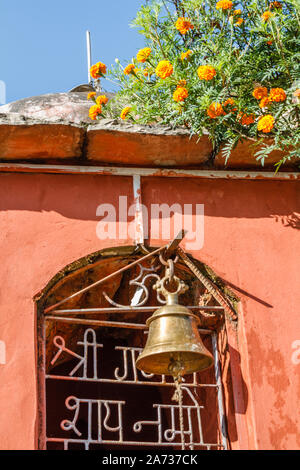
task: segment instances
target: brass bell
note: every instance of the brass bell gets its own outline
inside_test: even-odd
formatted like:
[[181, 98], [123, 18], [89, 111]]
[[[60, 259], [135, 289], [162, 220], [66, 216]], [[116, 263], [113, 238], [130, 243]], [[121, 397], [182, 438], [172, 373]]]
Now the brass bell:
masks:
[[137, 368], [147, 373], [166, 375], [181, 376], [203, 370], [209, 368], [213, 363], [213, 359], [212, 355], [203, 344], [197, 327], [200, 321], [199, 318], [184, 306], [178, 304], [178, 295], [186, 291], [188, 288], [184, 282], [174, 275], [173, 280], [177, 282], [178, 286], [176, 292], [169, 292], [164, 285], [169, 276], [166, 276], [155, 284], [154, 289], [163, 294], [167, 301], [167, 304], [156, 310], [146, 323], [149, 328], [148, 338], [144, 349], [137, 359], [136, 364]]

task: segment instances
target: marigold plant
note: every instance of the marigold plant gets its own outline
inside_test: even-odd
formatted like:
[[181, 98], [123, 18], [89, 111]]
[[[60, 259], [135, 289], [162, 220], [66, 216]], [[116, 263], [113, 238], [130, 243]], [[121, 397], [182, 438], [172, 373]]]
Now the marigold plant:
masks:
[[151, 48], [147, 47], [146, 48], [140, 49], [137, 54], [137, 61], [142, 63], [146, 62], [146, 61], [149, 57], [151, 53]]
[[[133, 24], [145, 38], [145, 48], [133, 52], [134, 58], [129, 61], [134, 67], [135, 73], [126, 74], [119, 60], [105, 77], [119, 83], [120, 88], [114, 99], [109, 102], [100, 116], [125, 118], [142, 124], [159, 123], [174, 127], [183, 126], [193, 135], [200, 137], [204, 133], [208, 134], [213, 144], [213, 157], [221, 148], [226, 162], [238, 141], [248, 139], [253, 145], [255, 157], [263, 164], [272, 150], [281, 150], [284, 156], [277, 164], [277, 169], [285, 160], [300, 158], [299, 145], [300, 88], [299, 57], [299, 35], [300, 8], [298, 0], [267, 2], [263, 0], [252, 0], [248, 2], [225, 0], [145, 0], [137, 14]], [[103, 68], [94, 66], [93, 73], [97, 75], [105, 73]]]
[[159, 62], [155, 70], [156, 75], [160, 78], [163, 79], [164, 79], [171, 76], [173, 73], [173, 65], [167, 60], [163, 60]]
[[131, 108], [132, 107], [128, 106], [124, 108], [123, 108], [120, 114], [121, 119], [124, 120], [127, 118], [129, 113], [130, 113], [131, 109]]
[[175, 26], [180, 33], [184, 35], [185, 34], [190, 30], [195, 28], [189, 19], [184, 17], [179, 17], [181, 18], [178, 18], [175, 24]]
[[99, 115], [101, 115], [102, 111], [102, 109], [100, 105], [94, 105], [90, 107], [89, 112], [89, 116], [92, 120], [96, 120]]
[[131, 72], [132, 74], [135, 68], [135, 65], [131, 63], [127, 65], [124, 69], [124, 73], [125, 75], [129, 75]]
[[175, 91], [174, 90], [173, 97], [174, 101], [179, 102], [181, 102], [185, 100], [188, 96], [188, 90], [184, 87], [180, 86], [179, 85]]
[[107, 69], [105, 64], [101, 62], [99, 62], [94, 65], [91, 66], [90, 71], [92, 78], [96, 79], [101, 77], [105, 74], [106, 74]]
[[99, 105], [105, 104], [104, 105], [108, 103], [108, 97], [104, 95], [101, 95], [96, 98], [96, 103]]

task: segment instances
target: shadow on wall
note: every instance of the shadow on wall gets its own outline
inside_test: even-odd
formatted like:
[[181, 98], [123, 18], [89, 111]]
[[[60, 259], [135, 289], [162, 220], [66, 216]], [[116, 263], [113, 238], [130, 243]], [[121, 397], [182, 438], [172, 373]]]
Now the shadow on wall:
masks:
[[228, 395], [227, 412], [227, 429], [230, 443], [235, 443], [239, 441], [241, 437], [238, 435], [237, 424], [237, 415], [245, 415], [248, 407], [248, 390], [241, 371], [241, 357], [239, 352], [234, 348], [228, 344], [227, 349], [228, 360], [230, 360], [230, 374], [228, 373], [224, 376], [225, 388], [229, 391]]
[[285, 216], [271, 215], [271, 217], [273, 217], [276, 221], [277, 222], [281, 222], [284, 226], [288, 226], [299, 230], [300, 228], [300, 213], [294, 212], [290, 215]]

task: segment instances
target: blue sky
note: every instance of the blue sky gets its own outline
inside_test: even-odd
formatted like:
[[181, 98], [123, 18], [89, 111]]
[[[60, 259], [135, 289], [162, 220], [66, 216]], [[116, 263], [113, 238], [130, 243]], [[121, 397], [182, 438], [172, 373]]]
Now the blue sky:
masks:
[[[102, 61], [109, 67], [117, 56], [121, 61], [129, 59], [135, 55], [137, 50], [144, 45], [143, 38], [137, 31], [129, 26], [138, 9], [144, 2], [140, 0], [95, 0], [88, 2], [81, 0], [0, 0], [0, 16], [1, 20], [0, 37], [0, 49], [1, 53], [0, 70], [0, 79], [6, 83], [6, 102], [41, 94], [56, 92], [66, 92], [78, 84], [87, 83], [86, 30], [90, 30], [92, 39], [92, 63]], [[103, 87], [107, 90], [112, 89], [112, 84], [102, 81]]]

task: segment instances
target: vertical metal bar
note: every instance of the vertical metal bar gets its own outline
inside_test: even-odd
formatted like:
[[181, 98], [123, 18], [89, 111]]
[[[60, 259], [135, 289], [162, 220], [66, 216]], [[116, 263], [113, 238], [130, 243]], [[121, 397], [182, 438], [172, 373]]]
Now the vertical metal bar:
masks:
[[135, 245], [144, 244], [144, 227], [143, 212], [141, 198], [141, 179], [140, 175], [133, 175], [133, 188], [135, 207]]
[[38, 320], [37, 327], [38, 357], [38, 424], [38, 450], [46, 450], [46, 377], [46, 339], [45, 330], [46, 326], [45, 323], [44, 318], [37, 309], [37, 316]]
[[87, 54], [88, 70], [88, 82], [90, 85], [91, 81], [90, 69], [91, 67], [91, 45], [90, 32], [88, 31], [86, 31], [87, 50]]
[[217, 342], [217, 333], [213, 333], [211, 337], [212, 337], [212, 341], [214, 360], [214, 366], [217, 389], [218, 406], [220, 425], [221, 429], [222, 443], [224, 450], [228, 450], [227, 439], [226, 421], [225, 417], [224, 408], [223, 398], [222, 385], [220, 369], [218, 349]]

